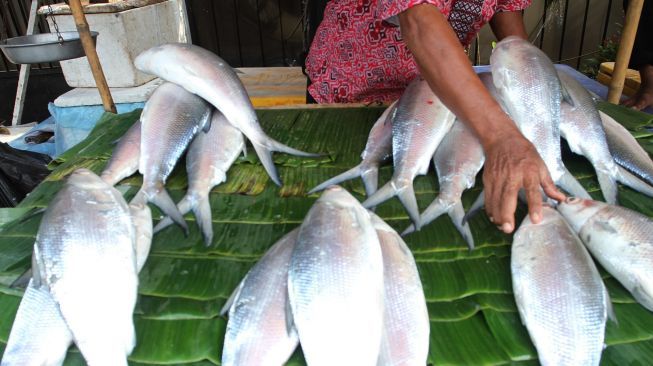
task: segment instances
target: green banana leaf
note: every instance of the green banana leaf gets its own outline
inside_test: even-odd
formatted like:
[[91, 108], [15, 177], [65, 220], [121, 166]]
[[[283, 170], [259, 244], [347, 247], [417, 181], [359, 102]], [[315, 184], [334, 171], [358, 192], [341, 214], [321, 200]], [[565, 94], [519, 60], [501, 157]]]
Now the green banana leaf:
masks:
[[[155, 235], [150, 256], [140, 275], [139, 297], [134, 316], [139, 343], [130, 358], [130, 365], [219, 365], [226, 322], [220, 311], [226, 300], [249, 269], [275, 241], [300, 224], [319, 194], [306, 195], [308, 190], [321, 182], [358, 164], [370, 128], [382, 111], [379, 107], [308, 109], [258, 111], [263, 129], [272, 137], [295, 148], [324, 154], [316, 158], [301, 158], [280, 154], [274, 156], [284, 187], [276, 187], [267, 176], [252, 149], [238, 159], [228, 173], [228, 181], [213, 189], [210, 197], [215, 238], [212, 247], [205, 247], [192, 214], [185, 215], [191, 231], [187, 237], [173, 224]], [[429, 362], [435, 365], [537, 365], [537, 354], [521, 321], [513, 298], [510, 274], [510, 236], [499, 232], [481, 212], [470, 221], [477, 248], [470, 252], [448, 217], [441, 217], [418, 232], [407, 236], [406, 241], [414, 254], [424, 287], [431, 325]], [[0, 210], [0, 310], [0, 354], [4, 350], [23, 291], [9, 286], [29, 268], [32, 248], [43, 211], [60, 188], [66, 176], [82, 166], [98, 173], [103, 169], [118, 139], [139, 118], [140, 110], [122, 115], [105, 114], [90, 135], [82, 142], [51, 163], [52, 174], [16, 208]], [[602, 365], [643, 364], [653, 358], [653, 314], [639, 305], [617, 281], [601, 270], [612, 299], [619, 324], [608, 324]], [[653, 148], [653, 142], [646, 128], [653, 124], [651, 118], [618, 107], [602, 104], [601, 108], [628, 127], [645, 148]], [[603, 199], [592, 167], [586, 160], [565, 149], [563, 159], [570, 170], [595, 199]], [[410, 222], [401, 204], [395, 198], [379, 206], [376, 212], [398, 231], [403, 231]], [[432, 170], [427, 175], [417, 178], [414, 185], [420, 209], [424, 209], [437, 195], [439, 185]], [[620, 201], [625, 206], [653, 217], [653, 199], [620, 186]], [[174, 200], [182, 199], [187, 187], [185, 164], [182, 159], [166, 184]], [[142, 181], [139, 174], [120, 182], [117, 188], [129, 199], [136, 194]], [[359, 178], [341, 184], [359, 199], [364, 199], [364, 188]], [[480, 176], [476, 187], [464, 193], [463, 204], [468, 208], [482, 189]], [[75, 347], [71, 347], [65, 365], [83, 365], [84, 361]], [[392, 167], [386, 166], [380, 170], [380, 183], [387, 181], [392, 174]], [[287, 365], [305, 365], [299, 348]], [[519, 207], [517, 214], [519, 221], [527, 212]], [[154, 208], [153, 216], [157, 222], [161, 213]]]

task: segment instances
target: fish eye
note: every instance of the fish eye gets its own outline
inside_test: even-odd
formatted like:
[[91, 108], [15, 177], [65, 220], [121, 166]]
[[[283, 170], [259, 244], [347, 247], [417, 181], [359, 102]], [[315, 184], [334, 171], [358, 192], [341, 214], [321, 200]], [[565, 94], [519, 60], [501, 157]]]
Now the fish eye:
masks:
[[569, 197], [566, 199], [566, 203], [572, 204], [575, 203], [580, 202], [580, 199], [576, 197]]

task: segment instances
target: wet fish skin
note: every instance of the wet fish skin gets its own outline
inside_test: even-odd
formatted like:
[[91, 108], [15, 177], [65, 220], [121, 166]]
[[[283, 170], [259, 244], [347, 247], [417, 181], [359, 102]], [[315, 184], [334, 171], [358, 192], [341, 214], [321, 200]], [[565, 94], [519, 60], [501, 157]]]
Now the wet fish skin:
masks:
[[[474, 186], [476, 176], [482, 167], [485, 159], [482, 147], [474, 133], [460, 121], [456, 121], [439, 146], [433, 158], [439, 182], [439, 192], [437, 197], [426, 209], [420, 217], [420, 224], [424, 226], [433, 221], [441, 215], [447, 213], [458, 230], [467, 243], [470, 250], [474, 248], [474, 240], [468, 223], [463, 223], [464, 209], [461, 201], [464, 190]], [[403, 234], [410, 232], [415, 228], [411, 225]]]
[[44, 213], [37, 235], [34, 250], [34, 286], [46, 286], [56, 302], [66, 323], [74, 336], [75, 343], [88, 363], [94, 365], [127, 365], [127, 357], [135, 346], [135, 332], [132, 318], [137, 295], [138, 280], [134, 245], [135, 233], [129, 209], [121, 194], [89, 170], [79, 169], [70, 175], [63, 187], [57, 194]]
[[333, 186], [325, 190], [309, 211], [299, 230], [298, 238], [290, 262], [288, 282], [288, 291], [293, 318], [307, 363], [313, 366], [328, 365], [359, 366], [376, 365], [381, 341], [384, 306], [383, 261], [379, 240], [370, 220], [370, 215], [353, 196], [340, 187]]
[[62, 365], [66, 356], [69, 345], [73, 342], [73, 337], [60, 312], [58, 306], [45, 286], [35, 287], [33, 280], [30, 280], [16, 315], [0, 365], [5, 366], [55, 366]]
[[568, 198], [566, 202], [561, 203], [558, 207], [559, 212], [564, 216], [592, 254], [610, 274], [616, 278], [624, 287], [630, 291], [637, 301], [649, 310], [653, 311], [653, 220], [639, 213], [623, 207], [611, 205], [596, 201], [573, 198]]
[[171, 43], [154, 47], [140, 54], [135, 60], [135, 66], [141, 71], [158, 76], [163, 79], [177, 84], [194, 94], [199, 95], [223, 113], [232, 125], [240, 130], [252, 143], [263, 165], [271, 178], [278, 185], [282, 184], [272, 160], [271, 151], [278, 151], [300, 156], [320, 156], [291, 148], [267, 136], [261, 128], [256, 114], [246, 91], [235, 71], [221, 58], [209, 51], [197, 46], [184, 43]]
[[615, 161], [620, 165], [650, 185], [653, 185], [653, 162], [648, 154], [639, 144], [626, 128], [605, 113], [599, 112], [602, 121], [610, 151]]
[[310, 190], [307, 194], [311, 194], [347, 180], [360, 176], [363, 180], [367, 196], [369, 197], [376, 192], [378, 184], [378, 170], [380, 164], [391, 157], [392, 151], [392, 118], [396, 109], [396, 101], [389, 105], [377, 120], [370, 131], [365, 148], [361, 155], [362, 162], [353, 168], [343, 173], [324, 182]]
[[233, 302], [229, 308], [229, 315], [222, 356], [222, 365], [228, 366], [233, 365], [247, 366], [270, 365], [284, 365], [299, 343], [299, 339], [295, 328], [287, 329], [286, 311], [288, 304], [288, 269], [290, 260], [299, 231], [295, 229], [283, 237], [269, 249], [266, 253], [250, 270], [239, 286]]
[[[206, 246], [211, 245], [213, 238], [213, 233], [211, 209], [209, 199], [209, 194], [212, 188], [226, 181], [226, 173], [238, 156], [245, 148], [245, 142], [242, 133], [228, 122], [222, 113], [214, 109], [212, 116], [211, 128], [207, 133], [199, 132], [191, 143], [186, 156], [186, 164], [189, 185], [187, 193], [177, 205], [177, 207], [182, 215], [192, 210], [195, 215], [197, 223], [202, 231]], [[155, 233], [170, 225], [172, 221], [168, 216], [159, 222], [155, 228]]]
[[398, 233], [376, 215], [370, 213], [381, 247], [384, 265], [384, 302], [385, 306], [383, 334], [379, 357], [377, 365], [382, 366], [417, 365], [426, 365], [428, 356], [430, 326], [429, 317], [424, 294], [416, 263], [409, 249]]
[[513, 289], [520, 316], [537, 350], [541, 365], [598, 365], [603, 347], [605, 327], [610, 306], [610, 300], [601, 278], [590, 256], [576, 235], [560, 214], [550, 207], [544, 206], [542, 210], [542, 220], [538, 225], [533, 224], [527, 215], [515, 235], [512, 246], [511, 267]]
[[560, 128], [562, 136], [566, 139], [572, 151], [587, 158], [592, 164], [596, 172], [601, 189], [607, 203], [617, 204], [618, 187], [617, 180], [636, 190], [649, 195], [653, 195], [653, 188], [618, 166], [611, 155], [599, 113], [589, 92], [579, 83], [574, 78], [563, 72], [558, 72], [560, 80], [574, 102], [574, 107], [565, 102], [561, 103], [561, 121]]
[[141, 116], [142, 125], [141, 150], [139, 165], [139, 171], [143, 176], [143, 185], [141, 189], [148, 202], [152, 202], [171, 218], [187, 232], [187, 226], [181, 214], [167, 192], [164, 186], [167, 179], [179, 159], [198, 131], [204, 128], [210, 120], [211, 110], [208, 104], [201, 98], [172, 83], [164, 83], [156, 89], [146, 104]]
[[392, 179], [363, 203], [364, 207], [369, 208], [377, 205], [396, 195], [405, 207], [416, 229], [420, 229], [419, 211], [413, 187], [413, 181], [416, 176], [426, 174], [431, 160], [438, 146], [453, 124], [456, 116], [445, 107], [439, 99], [432, 91], [424, 79], [418, 78], [411, 82], [397, 103], [395, 115], [392, 120], [392, 141], [394, 172]]
[[525, 40], [514, 36], [509, 36], [499, 42], [493, 52], [490, 59], [494, 84], [509, 114], [526, 138], [533, 143], [536, 149], [545, 163], [554, 182], [573, 195], [586, 198], [591, 197], [566, 168], [562, 162], [560, 148], [560, 104], [565, 93], [558, 78], [557, 73], [550, 59], [540, 50]]
[[140, 155], [141, 133], [141, 123], [139, 119], [132, 125], [118, 142], [114, 149], [111, 157], [101, 174], [101, 178], [110, 185], [114, 185], [137, 172], [139, 167]]

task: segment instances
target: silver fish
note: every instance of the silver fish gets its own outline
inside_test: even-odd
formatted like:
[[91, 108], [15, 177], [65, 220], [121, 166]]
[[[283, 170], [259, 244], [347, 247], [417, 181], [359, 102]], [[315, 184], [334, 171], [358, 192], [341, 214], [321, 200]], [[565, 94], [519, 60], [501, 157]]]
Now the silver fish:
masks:
[[164, 83], [156, 89], [146, 104], [141, 116], [142, 125], [141, 152], [138, 171], [143, 175], [143, 186], [141, 190], [148, 202], [152, 202], [186, 231], [188, 230], [182, 215], [177, 208], [165, 188], [165, 182], [188, 145], [199, 130], [208, 127], [211, 114], [211, 107], [201, 98], [172, 83]]
[[[191, 143], [186, 156], [186, 164], [189, 185], [187, 193], [177, 206], [182, 215], [192, 210], [195, 214], [196, 220], [203, 234], [205, 245], [211, 245], [213, 237], [213, 233], [211, 209], [209, 199], [209, 194], [212, 188], [226, 181], [226, 173], [238, 156], [245, 148], [245, 141], [240, 131], [229, 124], [223, 114], [216, 110], [212, 114], [211, 129], [205, 133], [198, 133]], [[155, 232], [159, 231], [171, 224], [172, 220], [167, 216], [156, 225]]]
[[150, 208], [145, 203], [131, 202], [129, 205], [130, 214], [135, 232], [135, 239], [134, 246], [136, 258], [136, 269], [139, 274], [142, 269], [148, 257], [151, 246], [153, 232], [152, 217]]
[[141, 123], [139, 119], [131, 126], [119, 141], [113, 151], [112, 155], [100, 176], [104, 181], [113, 186], [123, 179], [132, 175], [138, 171], [140, 156], [141, 132]]
[[573, 106], [563, 102], [561, 106], [561, 119], [560, 130], [573, 152], [586, 157], [593, 165], [606, 202], [613, 204], [617, 203], [618, 188], [617, 180], [636, 190], [649, 195], [653, 195], [653, 187], [649, 186], [627, 171], [616, 164], [610, 152], [599, 113], [589, 92], [574, 78], [563, 72], [558, 72], [559, 78], [573, 101]]
[[370, 220], [370, 215], [353, 196], [340, 187], [332, 186], [326, 190], [309, 211], [299, 230], [297, 241], [290, 262], [288, 282], [288, 290], [293, 319], [307, 363], [313, 366], [326, 365], [354, 365], [359, 366], [376, 365], [381, 342], [384, 306], [383, 261], [379, 240]]
[[392, 123], [391, 121], [396, 109], [396, 101], [389, 106], [384, 111], [373, 126], [369, 134], [365, 148], [361, 155], [362, 162], [353, 168], [345, 172], [322, 183], [309, 191], [308, 195], [328, 187], [360, 176], [364, 184], [367, 196], [370, 196], [376, 192], [378, 184], [378, 175], [379, 165], [390, 157], [392, 153]]
[[599, 111], [610, 150], [614, 159], [618, 164], [649, 184], [653, 186], [653, 162], [648, 154], [639, 144], [629, 131], [616, 121], [605, 113]]
[[60, 312], [58, 306], [45, 286], [36, 287], [31, 279], [22, 299], [11, 330], [5, 351], [0, 366], [57, 366], [63, 364], [69, 345], [73, 342], [73, 337]]
[[377, 365], [382, 366], [417, 365], [426, 365], [429, 347], [430, 322], [423, 289], [415, 261], [410, 250], [395, 230], [374, 214], [370, 213], [381, 247], [384, 265], [384, 302], [385, 306], [383, 334], [379, 357]]
[[392, 138], [394, 174], [391, 180], [366, 200], [362, 205], [367, 208], [373, 207], [396, 195], [403, 204], [415, 226], [416, 230], [420, 229], [419, 211], [413, 187], [413, 181], [416, 176], [426, 174], [431, 160], [438, 146], [453, 124], [455, 116], [439, 99], [432, 91], [424, 79], [416, 78], [407, 88], [397, 103], [395, 115], [392, 120]]
[[514, 236], [511, 257], [511, 266], [513, 289], [520, 316], [537, 350], [540, 363], [544, 365], [598, 365], [603, 347], [605, 327], [610, 306], [610, 300], [598, 271], [579, 239], [560, 214], [550, 207], [544, 206], [542, 210], [542, 221], [535, 226], [527, 215]]
[[213, 53], [198, 46], [182, 43], [171, 43], [152, 48], [140, 54], [135, 60], [135, 66], [141, 71], [155, 75], [165, 80], [178, 84], [190, 92], [199, 95], [223, 113], [232, 125], [240, 130], [252, 143], [263, 165], [271, 178], [278, 185], [282, 185], [272, 159], [271, 152], [278, 151], [300, 156], [318, 156], [291, 148], [267, 136], [258, 123], [258, 119], [244, 86], [233, 69], [223, 60]]
[[564, 216], [583, 241], [588, 249], [607, 271], [615, 277], [624, 287], [630, 291], [637, 301], [649, 310], [653, 311], [653, 220], [637, 212], [622, 207], [610, 205], [601, 202], [572, 198], [568, 198], [566, 202], [561, 203], [558, 207], [559, 212]]
[[287, 329], [287, 325], [291, 320], [286, 320], [288, 303], [288, 269], [290, 260], [299, 231], [295, 229], [276, 242], [247, 274], [240, 284], [232, 297], [234, 301], [226, 303], [223, 313], [228, 310], [229, 315], [222, 356], [222, 365], [228, 366], [233, 365], [250, 366], [267, 365], [284, 365], [300, 342], [295, 328]]
[[[561, 85], [554, 67], [549, 58], [540, 50], [525, 40], [511, 35], [499, 42], [493, 52], [490, 59], [494, 83], [511, 117], [516, 123], [525, 137], [533, 143], [545, 163], [554, 182], [565, 190], [578, 197], [589, 198], [591, 197], [566, 168], [562, 162], [560, 148], [560, 104], [563, 98], [564, 90]], [[570, 100], [567, 94], [566, 99]]]
[[[433, 158], [439, 181], [439, 193], [437, 197], [426, 209], [420, 217], [420, 223], [423, 227], [443, 214], [447, 213], [458, 230], [469, 246], [470, 250], [474, 248], [474, 240], [468, 223], [463, 223], [463, 218], [465, 214], [461, 199], [464, 190], [474, 186], [476, 176], [482, 167], [485, 159], [482, 147], [474, 133], [461, 122], [457, 121], [448, 133], [438, 148]], [[411, 225], [402, 235], [413, 231], [415, 226]]]
[[135, 241], [135, 232], [129, 209], [121, 194], [89, 170], [80, 169], [73, 172], [46, 210], [39, 228], [34, 248], [34, 265], [33, 282], [36, 287], [44, 286], [49, 290], [73, 336], [77, 346], [88, 363], [94, 365], [127, 365], [127, 357], [135, 346], [135, 334], [132, 316], [137, 296], [138, 279], [136, 266]]

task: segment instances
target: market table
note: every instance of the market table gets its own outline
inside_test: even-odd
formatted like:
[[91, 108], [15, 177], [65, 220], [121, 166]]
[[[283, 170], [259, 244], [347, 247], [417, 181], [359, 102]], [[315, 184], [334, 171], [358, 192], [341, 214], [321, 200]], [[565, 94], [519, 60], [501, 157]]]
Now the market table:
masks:
[[[191, 233], [186, 238], [178, 227], [170, 227], [155, 235], [150, 256], [140, 275], [139, 299], [134, 316], [138, 343], [130, 359], [132, 365], [175, 364], [204, 365], [219, 364], [226, 320], [218, 311], [247, 271], [276, 240], [300, 224], [306, 213], [319, 194], [307, 196], [305, 192], [319, 183], [358, 164], [370, 128], [383, 109], [379, 107], [336, 108], [303, 106], [296, 109], [274, 109], [258, 110], [263, 129], [272, 137], [295, 148], [327, 154], [321, 158], [309, 159], [275, 153], [275, 161], [285, 185], [280, 188], [271, 183], [251, 148], [248, 155], [240, 158], [228, 173], [228, 181], [214, 189], [211, 195], [215, 239], [212, 247], [205, 247], [192, 215], [186, 215]], [[428, 304], [431, 326], [429, 362], [436, 365], [536, 364], [536, 353], [525, 328], [521, 325], [512, 294], [509, 262], [511, 237], [496, 230], [483, 213], [470, 221], [477, 248], [470, 252], [448, 217], [442, 217], [405, 239], [416, 259]], [[39, 210], [47, 205], [62, 184], [62, 179], [76, 168], [85, 167], [99, 173], [109, 157], [115, 142], [139, 116], [140, 111], [119, 115], [105, 114], [93, 131], [84, 141], [55, 160], [52, 174], [15, 209], [0, 209], [0, 354], [3, 350], [23, 291], [8, 286], [29, 267], [32, 247], [42, 214]], [[608, 323], [603, 365], [624, 365], [653, 360], [653, 314], [636, 303], [627, 291], [602, 270], [620, 324]], [[617, 119], [625, 123], [648, 151], [653, 152], [653, 134], [646, 127], [652, 126], [651, 116], [613, 106], [601, 105]], [[595, 198], [601, 198], [592, 167], [583, 159], [566, 150], [564, 158], [567, 166]], [[377, 213], [400, 232], [410, 223], [399, 200], [393, 199], [377, 207]], [[619, 199], [623, 205], [653, 217], [653, 200], [621, 186]], [[414, 181], [419, 205], [422, 210], [436, 197], [437, 181], [431, 169], [428, 174]], [[185, 166], [181, 162], [166, 185], [176, 201], [183, 196], [186, 183]], [[142, 182], [138, 174], [116, 186], [129, 199], [135, 194]], [[364, 198], [364, 189], [359, 179], [342, 184], [359, 199]], [[480, 191], [480, 175], [476, 187], [463, 195], [464, 205], [468, 207]], [[69, 353], [66, 365], [85, 364], [74, 347]], [[380, 172], [380, 182], [388, 180], [393, 168], [385, 165]], [[303, 359], [299, 350], [291, 359], [289, 365], [304, 365]], [[525, 209], [519, 208], [519, 221], [525, 215]]]

